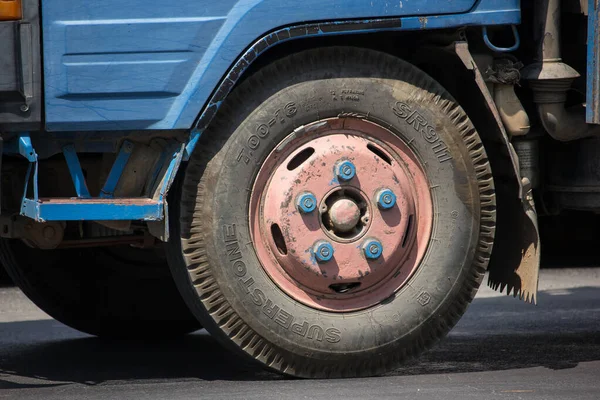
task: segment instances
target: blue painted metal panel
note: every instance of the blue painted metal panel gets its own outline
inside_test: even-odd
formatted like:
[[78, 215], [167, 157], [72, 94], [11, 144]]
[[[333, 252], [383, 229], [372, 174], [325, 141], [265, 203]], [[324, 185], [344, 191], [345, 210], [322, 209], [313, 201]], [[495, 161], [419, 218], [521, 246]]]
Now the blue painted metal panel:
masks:
[[46, 115], [48, 130], [189, 129], [211, 94], [243, 51], [268, 32], [281, 27], [310, 21], [392, 17], [407, 17], [399, 20], [396, 29], [429, 29], [478, 24], [514, 24], [520, 21], [519, 0], [469, 0], [437, 1], [406, 0], [393, 2], [383, 0], [306, 0], [292, 3], [281, 0], [225, 0], [218, 2], [203, 0], [180, 0], [176, 4], [155, 0], [106, 0], [99, 2], [84, 0], [47, 0], [42, 2]]
[[80, 200], [67, 202], [55, 201], [37, 201], [25, 198], [21, 214], [40, 222], [47, 221], [98, 220], [138, 220], [153, 221], [162, 220], [163, 216], [163, 204], [158, 201], [142, 200], [136, 204], [130, 201], [117, 200], [113, 199], [100, 202], [95, 199]]
[[587, 71], [586, 116], [586, 122], [594, 124], [600, 124], [600, 25], [600, 8], [597, 0], [588, 0], [588, 25], [587, 48]]
[[30, 162], [37, 162], [37, 155], [33, 147], [30, 136], [29, 132], [23, 132], [18, 135], [3, 145], [3, 154], [19, 154], [26, 158]]

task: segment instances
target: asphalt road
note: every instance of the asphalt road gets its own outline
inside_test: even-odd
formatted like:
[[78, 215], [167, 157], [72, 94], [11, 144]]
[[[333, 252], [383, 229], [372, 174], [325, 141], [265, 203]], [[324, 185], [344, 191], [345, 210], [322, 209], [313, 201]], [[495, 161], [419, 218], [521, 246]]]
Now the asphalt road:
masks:
[[15, 399], [219, 399], [398, 399], [568, 399], [600, 399], [600, 268], [542, 270], [538, 306], [527, 305], [511, 297], [498, 295], [486, 288], [482, 289], [464, 317], [446, 339], [420, 358], [386, 376], [366, 379], [315, 381], [286, 379], [243, 362], [232, 356], [203, 331], [169, 342], [109, 342], [79, 333], [51, 319], [37, 309], [15, 288], [0, 288], [0, 398]]

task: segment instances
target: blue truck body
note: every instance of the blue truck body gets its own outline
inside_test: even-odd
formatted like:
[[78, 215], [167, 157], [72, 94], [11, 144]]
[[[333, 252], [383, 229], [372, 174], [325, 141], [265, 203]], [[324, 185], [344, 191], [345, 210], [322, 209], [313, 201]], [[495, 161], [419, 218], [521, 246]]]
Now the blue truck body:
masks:
[[[80, 0], [51, 0], [42, 2], [46, 130], [54, 131], [157, 129], [189, 129], [221, 83], [228, 79], [228, 72], [250, 47], [254, 53], [266, 50], [265, 45], [258, 49], [251, 47], [272, 32], [279, 31], [278, 39], [270, 40], [267, 46], [275, 45], [278, 41], [293, 39], [284, 35], [288, 30], [317, 22], [344, 25], [349, 21], [355, 23], [353, 27], [306, 32], [304, 36], [396, 30], [434, 29], [474, 25], [518, 24], [520, 20], [519, 0], [488, 0], [418, 1], [307, 0], [296, 4], [279, 0], [224, 1], [220, 2], [183, 0], [174, 7], [171, 3], [158, 0], [110, 0], [99, 2]], [[390, 23], [386, 28], [372, 22], [384, 19]]]

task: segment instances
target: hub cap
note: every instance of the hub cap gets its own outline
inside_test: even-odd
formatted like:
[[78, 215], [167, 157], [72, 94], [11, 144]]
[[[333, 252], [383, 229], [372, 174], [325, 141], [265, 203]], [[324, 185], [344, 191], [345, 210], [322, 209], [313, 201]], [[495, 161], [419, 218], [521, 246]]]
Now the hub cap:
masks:
[[333, 230], [342, 233], [354, 230], [359, 222], [361, 214], [358, 205], [350, 199], [343, 198], [336, 201], [335, 202], [327, 213]]
[[[417, 158], [404, 141], [388, 130], [374, 123], [354, 118], [333, 118], [312, 124], [288, 137], [267, 158], [257, 177], [251, 197], [250, 218], [252, 237], [261, 264], [272, 280], [292, 298], [316, 309], [342, 312], [363, 309], [387, 299], [404, 284], [418, 266], [426, 249], [432, 226], [432, 201], [426, 176]], [[317, 207], [309, 212], [299, 211], [296, 200], [307, 193], [315, 196]], [[326, 260], [314, 251], [324, 246], [332, 251], [332, 257]], [[351, 165], [356, 170], [340, 179], [340, 167]]]

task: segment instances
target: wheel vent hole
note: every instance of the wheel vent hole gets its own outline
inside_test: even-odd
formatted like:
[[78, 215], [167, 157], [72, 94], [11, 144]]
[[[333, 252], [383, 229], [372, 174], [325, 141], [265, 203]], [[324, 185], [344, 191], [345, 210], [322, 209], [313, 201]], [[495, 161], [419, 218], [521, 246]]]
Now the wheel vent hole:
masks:
[[301, 165], [313, 155], [315, 151], [314, 148], [310, 147], [305, 149], [304, 149], [291, 159], [287, 166], [287, 170], [291, 171], [297, 168]]
[[408, 221], [405, 233], [404, 238], [402, 242], [402, 247], [404, 248], [406, 245], [408, 241], [409, 236], [411, 232], [412, 225], [413, 219], [413, 215], [410, 215]]
[[345, 283], [331, 284], [329, 287], [331, 290], [337, 293], [346, 293], [354, 289], [358, 288], [361, 284], [360, 282], [351, 282], [349, 283]]
[[271, 233], [276, 246], [281, 255], [287, 255], [287, 247], [281, 230], [278, 224], [272, 224], [271, 227]]
[[391, 158], [380, 149], [375, 146], [371, 144], [367, 144], [367, 148], [377, 156], [390, 165], [392, 164], [392, 162]]

